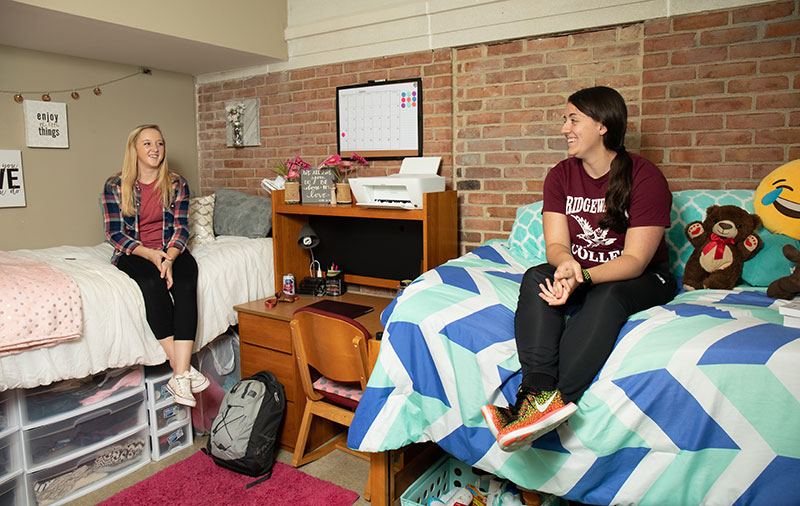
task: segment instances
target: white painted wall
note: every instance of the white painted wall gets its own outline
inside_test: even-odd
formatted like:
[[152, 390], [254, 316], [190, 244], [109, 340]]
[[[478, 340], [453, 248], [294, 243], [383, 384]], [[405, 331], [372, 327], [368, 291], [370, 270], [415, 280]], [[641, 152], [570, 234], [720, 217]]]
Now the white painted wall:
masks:
[[198, 82], [203, 83], [299, 68], [447, 47], [457, 47], [474, 44], [565, 32], [705, 11], [762, 3], [765, 0], [595, 0], [563, 3], [550, 0], [351, 0], [328, 1], [313, 0], [287, 0], [288, 23], [285, 32], [289, 55], [288, 61], [233, 71], [198, 75]]

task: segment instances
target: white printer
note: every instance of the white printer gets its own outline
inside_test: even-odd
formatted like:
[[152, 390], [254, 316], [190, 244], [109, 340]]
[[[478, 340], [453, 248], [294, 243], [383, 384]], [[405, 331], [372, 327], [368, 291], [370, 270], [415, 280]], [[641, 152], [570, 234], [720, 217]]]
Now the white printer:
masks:
[[411, 157], [403, 159], [399, 173], [387, 176], [356, 178], [349, 179], [350, 186], [359, 206], [410, 209], [423, 209], [423, 193], [445, 191], [445, 178], [437, 174], [442, 157]]

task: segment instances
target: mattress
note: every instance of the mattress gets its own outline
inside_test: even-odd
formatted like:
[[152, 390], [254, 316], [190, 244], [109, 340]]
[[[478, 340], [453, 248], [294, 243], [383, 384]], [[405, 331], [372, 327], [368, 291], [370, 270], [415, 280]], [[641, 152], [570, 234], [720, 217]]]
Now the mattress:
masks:
[[[154, 365], [165, 362], [167, 358], [146, 322], [144, 303], [140, 290], [134, 281], [110, 263], [113, 248], [109, 243], [88, 247], [66, 246], [33, 250], [15, 250], [16, 254], [44, 261], [69, 275], [79, 286], [83, 307], [83, 335], [78, 339], [53, 346], [34, 349], [0, 358], [0, 390], [35, 387], [66, 379], [85, 377], [109, 369], [139, 364]], [[237, 313], [233, 309], [234, 305], [268, 296], [274, 292], [272, 238], [253, 239], [221, 235], [216, 241], [195, 246], [192, 252], [198, 263], [198, 323], [195, 352], [237, 323]]]

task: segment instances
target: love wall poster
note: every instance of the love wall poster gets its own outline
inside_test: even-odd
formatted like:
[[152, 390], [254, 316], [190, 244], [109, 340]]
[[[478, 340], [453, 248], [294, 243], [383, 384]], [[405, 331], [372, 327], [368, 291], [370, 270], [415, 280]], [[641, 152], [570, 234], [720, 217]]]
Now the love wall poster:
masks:
[[21, 156], [21, 151], [17, 150], [0, 150], [0, 208], [7, 207], [26, 207], [22, 169]]

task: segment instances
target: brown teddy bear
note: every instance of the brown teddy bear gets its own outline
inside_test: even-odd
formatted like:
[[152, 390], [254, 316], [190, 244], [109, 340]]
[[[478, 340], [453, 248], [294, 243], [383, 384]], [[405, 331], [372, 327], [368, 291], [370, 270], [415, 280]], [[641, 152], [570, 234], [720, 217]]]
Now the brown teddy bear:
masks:
[[683, 285], [686, 290], [703, 289], [732, 289], [740, 278], [744, 262], [754, 256], [763, 247], [763, 242], [756, 232], [762, 222], [759, 216], [750, 213], [739, 207], [731, 205], [720, 206], [712, 205], [706, 209], [706, 219], [702, 222], [696, 221], [688, 224], [684, 232], [695, 249], [688, 260], [684, 272]]
[[800, 251], [794, 246], [790, 244], [785, 244], [782, 250], [785, 257], [790, 261], [796, 264], [791, 275], [785, 276], [774, 281], [769, 285], [766, 293], [771, 298], [792, 299], [796, 293], [800, 293]]

